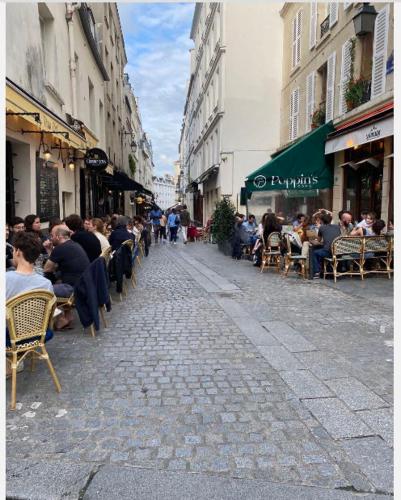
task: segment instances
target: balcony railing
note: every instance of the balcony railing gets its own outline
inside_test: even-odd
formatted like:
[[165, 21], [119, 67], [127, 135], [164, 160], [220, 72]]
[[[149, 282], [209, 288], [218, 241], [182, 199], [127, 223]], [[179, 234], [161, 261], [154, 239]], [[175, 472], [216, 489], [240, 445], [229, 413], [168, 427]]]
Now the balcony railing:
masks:
[[327, 16], [323, 21], [320, 26], [320, 38], [322, 38], [329, 30], [329, 16]]

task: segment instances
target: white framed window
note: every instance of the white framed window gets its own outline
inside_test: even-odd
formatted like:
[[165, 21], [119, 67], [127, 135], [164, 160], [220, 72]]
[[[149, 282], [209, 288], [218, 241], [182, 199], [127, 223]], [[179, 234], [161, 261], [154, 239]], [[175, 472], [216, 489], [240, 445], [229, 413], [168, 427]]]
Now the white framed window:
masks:
[[309, 45], [309, 49], [312, 49], [316, 44], [317, 19], [317, 2], [316, 0], [312, 0], [310, 3], [310, 28]]
[[338, 1], [334, 1], [336, 2], [329, 2], [328, 6], [329, 10], [329, 28], [332, 28], [334, 25], [338, 20]]
[[300, 92], [299, 87], [291, 91], [290, 106], [290, 127], [289, 140], [295, 140], [298, 136], [298, 128], [299, 106], [299, 98]]
[[335, 86], [335, 72], [336, 58], [336, 54], [334, 51], [329, 57], [327, 63], [327, 77], [326, 100], [326, 122], [327, 122], [333, 119], [334, 111]]
[[292, 27], [292, 68], [296, 67], [300, 63], [301, 57], [301, 30], [302, 14], [302, 10], [299, 10], [295, 16], [293, 20]]
[[306, 83], [306, 132], [310, 131], [311, 129], [312, 116], [314, 111], [315, 105], [315, 76], [316, 72], [314, 71], [307, 76]]
[[346, 93], [348, 83], [351, 77], [352, 53], [352, 41], [348, 40], [343, 44], [342, 49], [341, 75], [340, 84], [339, 115], [343, 114], [347, 112], [347, 107], [345, 97], [345, 91]]
[[373, 52], [372, 78], [371, 93], [371, 99], [385, 93], [386, 73], [387, 48], [389, 25], [389, 5], [386, 5], [383, 9], [379, 11], [376, 17], [375, 22]]

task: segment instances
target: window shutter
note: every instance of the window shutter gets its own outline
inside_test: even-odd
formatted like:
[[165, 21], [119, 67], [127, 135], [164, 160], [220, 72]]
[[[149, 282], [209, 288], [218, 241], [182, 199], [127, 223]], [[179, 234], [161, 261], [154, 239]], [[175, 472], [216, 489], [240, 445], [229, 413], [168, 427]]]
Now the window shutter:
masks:
[[315, 70], [307, 76], [306, 85], [306, 132], [308, 132], [311, 128], [312, 115], [314, 111], [315, 102]]
[[389, 22], [389, 13], [388, 6], [387, 6], [378, 12], [375, 22], [373, 56], [372, 79], [372, 84], [371, 99], [378, 96], [385, 92], [386, 74], [387, 45]]
[[296, 53], [297, 33], [297, 16], [294, 17], [292, 24], [292, 67], [293, 69], [296, 65], [296, 59], [297, 55]]
[[298, 136], [298, 127], [299, 107], [299, 88], [298, 88], [293, 91], [293, 129], [292, 138], [293, 140], [297, 138]]
[[297, 20], [296, 41], [296, 64], [299, 64], [301, 59], [301, 28], [302, 16], [302, 12], [300, 9], [297, 14]]
[[338, 2], [330, 2], [329, 5], [329, 26], [330, 28], [337, 22], [338, 18]]
[[351, 77], [351, 59], [352, 43], [349, 39], [342, 47], [342, 54], [341, 73], [340, 88], [339, 111], [339, 115], [343, 114], [347, 112], [347, 108], [346, 101], [344, 96], [347, 89], [347, 85]]
[[335, 78], [335, 74], [336, 54], [334, 51], [330, 56], [327, 62], [327, 80], [326, 103], [326, 122], [327, 122], [333, 119], [334, 109], [334, 98]]
[[294, 91], [291, 92], [290, 101], [290, 107], [289, 126], [289, 139], [290, 141], [293, 140], [293, 118], [294, 100]]
[[311, 49], [315, 46], [316, 42], [317, 19], [317, 4], [316, 0], [312, 0], [310, 4], [310, 31], [309, 48]]
[[344, 6], [344, 10], [346, 10], [351, 6], [353, 2], [348, 1], [344, 1], [343, 8]]

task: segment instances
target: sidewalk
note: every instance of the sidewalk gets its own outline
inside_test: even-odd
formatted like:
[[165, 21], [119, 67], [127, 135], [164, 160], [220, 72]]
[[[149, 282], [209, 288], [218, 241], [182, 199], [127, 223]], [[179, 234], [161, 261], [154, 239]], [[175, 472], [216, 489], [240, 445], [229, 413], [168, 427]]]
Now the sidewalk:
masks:
[[[94, 340], [79, 329], [58, 334], [47, 346], [63, 387], [60, 395], [55, 392], [45, 366], [40, 363], [32, 376], [27, 369], [19, 375], [17, 391], [18, 410], [7, 413], [7, 492], [10, 497], [31, 499], [86, 498], [270, 498], [308, 498], [349, 499], [357, 492], [370, 499], [392, 492], [392, 302], [378, 302], [377, 312], [367, 305], [366, 298], [327, 284], [282, 278], [271, 271], [261, 274], [247, 261], [233, 261], [219, 253], [215, 245], [198, 244], [153, 247], [138, 274], [138, 289], [131, 290], [125, 303], [114, 302], [107, 329], [101, 330]], [[382, 297], [391, 297], [391, 282], [379, 279]]]

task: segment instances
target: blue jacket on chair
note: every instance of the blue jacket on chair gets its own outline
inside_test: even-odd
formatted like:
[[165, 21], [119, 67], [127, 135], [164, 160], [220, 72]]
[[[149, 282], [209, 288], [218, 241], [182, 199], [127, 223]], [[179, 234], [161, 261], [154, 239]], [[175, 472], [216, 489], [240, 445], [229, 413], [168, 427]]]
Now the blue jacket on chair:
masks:
[[99, 311], [97, 291], [93, 279], [91, 265], [86, 268], [86, 269], [75, 286], [74, 289], [75, 304], [82, 326], [86, 328], [93, 324], [95, 325], [95, 329], [99, 331]]
[[99, 257], [90, 264], [89, 268], [91, 272], [94, 285], [96, 289], [97, 293], [97, 297], [98, 307], [105, 305], [108, 312], [111, 310], [111, 305], [109, 291], [109, 279], [107, 271], [105, 259], [103, 257]]

